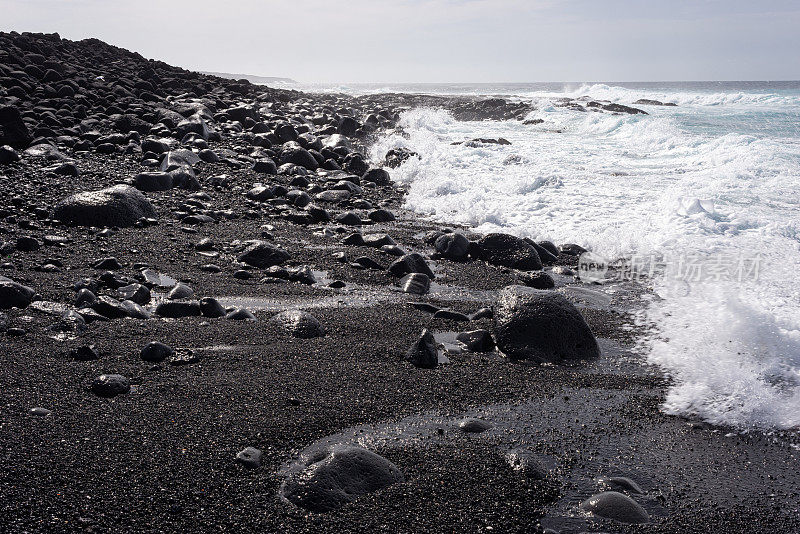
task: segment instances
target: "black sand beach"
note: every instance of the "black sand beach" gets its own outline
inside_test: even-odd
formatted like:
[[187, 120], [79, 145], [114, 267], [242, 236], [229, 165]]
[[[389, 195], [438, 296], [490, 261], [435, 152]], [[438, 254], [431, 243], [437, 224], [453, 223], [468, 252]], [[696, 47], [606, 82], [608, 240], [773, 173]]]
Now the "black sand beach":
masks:
[[[470, 318], [479, 309], [495, 307], [501, 289], [529, 281], [523, 271], [489, 261], [468, 229], [436, 225], [403, 210], [403, 188], [368, 170], [386, 164], [357, 156], [408, 107], [437, 104], [465, 120], [508, 120], [524, 116], [524, 105], [509, 102], [386, 95], [357, 98], [283, 91], [184, 71], [93, 40], [70, 42], [52, 35], [0, 34], [0, 145], [16, 145], [0, 168], [0, 274], [37, 292], [30, 304], [0, 312], [0, 532], [543, 532], [800, 532], [798, 453], [793, 435], [743, 434], [661, 413], [666, 380], [635, 351], [639, 329], [633, 317], [649, 288], [623, 283], [608, 301], [595, 299], [602, 290], [566, 274], [578, 264], [570, 246], [545, 266], [559, 292], [574, 302], [599, 342], [601, 357], [561, 364], [511, 360], [496, 352], [451, 351], [435, 369], [415, 367], [404, 356], [425, 328], [444, 341], [449, 333], [496, 329], [492, 317]], [[279, 497], [287, 468], [307, 446], [342, 433], [335, 441], [365, 446], [396, 465], [404, 480], [363, 495], [334, 510], [316, 514]], [[64, 224], [53, 209], [67, 196], [121, 184], [148, 170], [146, 141], [171, 137], [176, 140], [170, 149], [193, 148], [204, 161], [168, 170], [173, 188], [145, 192], [155, 215], [103, 232], [103, 224]], [[140, 282], [145, 268], [187, 284], [195, 294], [186, 303], [209, 297], [253, 312], [255, 321], [197, 316], [164, 319], [152, 311], [172, 288], [150, 283], [149, 319], [97, 317], [118, 309], [87, 312], [74, 305], [78, 280], [94, 280], [93, 293], [118, 298], [118, 287]], [[387, 234], [406, 253], [421, 253], [435, 275], [429, 294], [404, 294], [388, 267], [399, 258], [393, 250], [359, 244], [353, 233]], [[621, 489], [644, 508], [650, 521], [636, 525], [599, 517], [581, 509], [582, 502], [605, 489]], [[270, 319], [279, 312], [298, 309], [312, 313], [326, 331], [321, 337], [295, 338]], [[239, 262], [248, 240], [262, 240], [287, 252], [282, 271]], [[462, 233], [474, 243], [459, 261], [436, 256], [434, 241], [445, 230]], [[190, 362], [143, 362], [139, 351], [153, 340], [193, 354]], [[130, 391], [111, 397], [96, 396], [90, 385], [101, 374], [121, 374], [130, 381]], [[536, 474], [516, 467], [505, 454], [522, 448], [541, 465]], [[260, 466], [250, 470], [234, 459], [246, 446], [261, 450]], [[463, 431], [458, 425], [471, 416], [489, 422], [492, 428], [476, 433]], [[87, 324], [55, 331], [51, 326], [78, 310]], [[421, 302], [466, 315], [438, 318], [412, 304]], [[597, 480], [603, 477], [629, 477], [643, 492]], [[71, 350], [92, 345], [98, 359], [77, 362]], [[255, 172], [254, 163], [274, 160], [273, 172]], [[375, 210], [388, 209], [396, 220], [376, 222]], [[116, 258], [114, 268], [93, 266], [103, 258]], [[318, 196], [323, 191], [349, 191], [348, 195]], [[158, 166], [166, 156], [154, 152], [151, 165]], [[36, 406], [50, 411], [46, 416], [30, 413]], [[271, 191], [253, 193], [258, 182]], [[28, 135], [14, 128], [22, 119]], [[334, 217], [354, 211], [356, 219]]]

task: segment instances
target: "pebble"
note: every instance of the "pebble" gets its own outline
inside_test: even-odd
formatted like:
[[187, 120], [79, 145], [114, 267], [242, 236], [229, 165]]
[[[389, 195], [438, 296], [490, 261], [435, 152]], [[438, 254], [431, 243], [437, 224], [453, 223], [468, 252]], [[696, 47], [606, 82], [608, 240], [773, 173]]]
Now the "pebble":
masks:
[[253, 447], [248, 447], [237, 453], [236, 458], [236, 462], [249, 469], [255, 469], [261, 466], [262, 451]]
[[70, 356], [73, 360], [80, 361], [89, 361], [98, 360], [100, 357], [94, 347], [90, 345], [84, 345], [71, 350], [70, 352]]
[[459, 428], [462, 432], [469, 433], [481, 433], [492, 428], [494, 426], [490, 423], [482, 419], [474, 418], [467, 418], [459, 423]]
[[103, 397], [113, 397], [120, 394], [127, 394], [130, 390], [130, 382], [125, 376], [117, 374], [103, 374], [96, 378], [91, 385], [91, 390], [97, 395]]

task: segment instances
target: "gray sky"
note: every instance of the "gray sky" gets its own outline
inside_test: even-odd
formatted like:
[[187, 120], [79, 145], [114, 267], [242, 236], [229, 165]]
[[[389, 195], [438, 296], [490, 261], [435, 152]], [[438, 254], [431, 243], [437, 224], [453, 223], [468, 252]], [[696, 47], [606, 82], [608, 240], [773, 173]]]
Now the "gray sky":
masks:
[[0, 30], [57, 32], [67, 39], [94, 37], [168, 63], [192, 69], [290, 77], [303, 82], [509, 82], [566, 81], [757, 80], [800, 79], [800, 0], [401, 0], [12, 0], [0, 0]]

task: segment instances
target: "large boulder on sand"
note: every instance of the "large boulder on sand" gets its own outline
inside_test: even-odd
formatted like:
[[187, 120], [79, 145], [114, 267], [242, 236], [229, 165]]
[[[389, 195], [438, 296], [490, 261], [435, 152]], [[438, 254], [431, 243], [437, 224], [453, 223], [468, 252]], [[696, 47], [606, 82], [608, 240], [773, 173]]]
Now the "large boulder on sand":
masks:
[[82, 226], [109, 226], [125, 227], [133, 225], [139, 219], [145, 217], [154, 217], [156, 213], [153, 207], [144, 195], [133, 187], [126, 185], [118, 185], [101, 190], [79, 193], [68, 197], [58, 203], [54, 209], [54, 218], [68, 224]]
[[0, 107], [0, 146], [4, 145], [8, 145], [14, 148], [24, 149], [30, 145], [33, 139], [18, 109], [12, 106]]
[[249, 245], [238, 258], [238, 261], [252, 266], [258, 268], [268, 268], [273, 266], [282, 264], [290, 258], [289, 254], [283, 250], [265, 241], [256, 240]]
[[327, 449], [308, 452], [302, 455], [299, 461], [291, 467], [280, 491], [282, 497], [292, 504], [310, 511], [319, 513], [335, 510], [363, 495], [377, 491], [392, 484], [404, 481], [404, 476], [393, 463], [379, 455], [360, 447], [339, 444]]
[[533, 289], [521, 286], [510, 286], [502, 290], [499, 296], [495, 312], [494, 336], [498, 348], [510, 358], [546, 362], [572, 361], [596, 357], [600, 355], [599, 346], [588, 325], [578, 310], [562, 294], [551, 291]]
[[614, 520], [625, 523], [631, 523], [635, 524], [646, 523], [650, 521], [649, 515], [645, 509], [630, 497], [618, 492], [608, 491], [592, 496], [581, 504], [580, 508], [584, 511], [600, 517]]
[[31, 302], [35, 294], [33, 289], [13, 281], [7, 278], [0, 276], [0, 309], [21, 308], [26, 308]]
[[497, 233], [490, 233], [480, 239], [477, 243], [481, 258], [491, 264], [522, 270], [542, 270], [542, 263], [535, 246], [525, 240], [509, 234]]

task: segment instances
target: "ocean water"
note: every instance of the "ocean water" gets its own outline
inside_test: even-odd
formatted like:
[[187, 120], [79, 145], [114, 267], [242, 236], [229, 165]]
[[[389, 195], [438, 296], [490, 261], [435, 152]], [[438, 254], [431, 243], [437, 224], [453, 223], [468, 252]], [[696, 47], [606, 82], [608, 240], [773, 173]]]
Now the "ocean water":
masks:
[[[384, 135], [371, 149], [371, 157], [379, 161], [390, 148], [405, 147], [420, 153], [392, 172], [393, 179], [408, 185], [407, 207], [436, 220], [466, 224], [481, 232], [500, 231], [533, 238], [582, 244], [603, 258], [633, 263], [658, 295], [642, 313], [641, 319], [658, 327], [642, 346], [648, 358], [674, 379], [663, 407], [667, 412], [745, 428], [800, 429], [800, 82], [706, 82], [702, 83], [349, 86], [305, 88], [355, 93], [399, 91], [441, 94], [498, 95], [532, 102], [534, 109], [527, 118], [544, 120], [540, 125], [524, 125], [520, 122], [459, 122], [443, 110], [415, 109], [402, 113], [401, 130]], [[562, 97], [600, 99], [630, 105], [643, 98], [675, 103], [675, 107], [640, 106], [650, 115], [623, 115], [575, 111], [556, 105]], [[508, 139], [512, 145], [470, 147], [451, 143], [479, 137]]]

